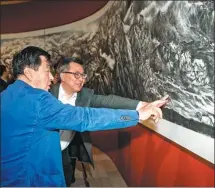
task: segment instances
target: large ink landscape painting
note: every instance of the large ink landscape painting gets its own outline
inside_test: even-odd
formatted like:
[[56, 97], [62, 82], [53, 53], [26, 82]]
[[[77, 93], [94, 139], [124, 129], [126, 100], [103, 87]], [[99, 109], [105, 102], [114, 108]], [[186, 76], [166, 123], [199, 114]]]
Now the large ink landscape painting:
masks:
[[54, 62], [60, 55], [73, 56], [79, 56], [84, 60], [86, 71], [89, 76], [87, 86], [93, 88], [97, 93], [104, 94], [116, 94], [126, 97], [148, 101], [152, 101], [161, 97], [167, 94], [171, 96], [171, 102], [164, 111], [164, 116], [167, 120], [214, 138], [214, 1], [114, 1], [111, 7], [99, 19], [86, 23], [84, 28], [77, 29], [62, 30], [56, 29], [56, 31], [47, 35], [22, 38], [13, 38], [1, 41], [1, 59], [2, 63], [10, 67], [11, 58], [15, 52], [28, 45], [35, 45], [44, 48], [51, 53]]

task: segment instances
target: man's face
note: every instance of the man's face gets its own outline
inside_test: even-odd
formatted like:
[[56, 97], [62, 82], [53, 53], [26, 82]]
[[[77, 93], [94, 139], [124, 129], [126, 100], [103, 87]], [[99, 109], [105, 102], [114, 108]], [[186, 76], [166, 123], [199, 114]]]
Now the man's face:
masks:
[[[73, 74], [65, 73], [61, 73], [61, 81], [66, 87], [70, 88], [70, 89], [73, 93], [78, 92], [81, 90], [86, 80], [86, 79], [82, 77], [84, 76], [79, 76], [79, 78], [75, 78], [77, 77]], [[72, 61], [69, 65], [69, 70], [68, 68], [67, 72], [75, 73], [79, 73], [84, 74], [84, 71], [83, 66], [77, 63], [73, 62]]]
[[41, 60], [41, 65], [40, 65], [38, 70], [37, 71], [33, 71], [32, 81], [34, 85], [35, 89], [36, 88], [42, 89], [48, 91], [49, 88], [50, 90], [51, 80], [53, 80], [53, 77], [50, 71], [50, 68], [49, 63], [45, 56], [40, 56]]

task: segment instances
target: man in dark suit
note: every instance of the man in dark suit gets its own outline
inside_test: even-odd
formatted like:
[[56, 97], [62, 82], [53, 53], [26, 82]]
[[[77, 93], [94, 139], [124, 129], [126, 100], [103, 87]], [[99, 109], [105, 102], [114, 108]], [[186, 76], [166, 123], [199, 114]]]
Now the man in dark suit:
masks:
[[[68, 58], [61, 57], [55, 66], [57, 70], [58, 77], [60, 77], [60, 83], [55, 84], [51, 86], [50, 92], [58, 99], [62, 102], [66, 104], [70, 104], [74, 106], [92, 107], [99, 108], [127, 109], [137, 110], [143, 107], [149, 103], [113, 95], [103, 96], [105, 95], [95, 95], [93, 90], [88, 88], [83, 87], [87, 76], [84, 72], [83, 63], [80, 59], [74, 57]], [[83, 162], [89, 162], [93, 167], [93, 158], [91, 148], [92, 147], [91, 140], [89, 132], [82, 132], [82, 133], [74, 131], [61, 131], [61, 142], [62, 156], [64, 169], [64, 173], [67, 186], [70, 186], [71, 183], [75, 182], [75, 173], [76, 159], [77, 159]], [[154, 105], [158, 106], [164, 103], [165, 100], [154, 101]]]
[[6, 67], [7, 66], [1, 65], [0, 65], [0, 92], [1, 92], [7, 88], [8, 84], [8, 82], [7, 84], [9, 76], [9, 72]]

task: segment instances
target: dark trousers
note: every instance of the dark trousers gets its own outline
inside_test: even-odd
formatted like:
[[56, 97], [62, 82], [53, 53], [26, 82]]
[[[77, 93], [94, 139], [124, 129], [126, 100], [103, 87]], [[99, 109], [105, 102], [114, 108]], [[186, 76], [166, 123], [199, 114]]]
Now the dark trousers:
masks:
[[62, 153], [63, 167], [66, 184], [68, 186], [69, 186], [75, 181], [75, 177], [76, 159], [80, 160], [78, 161], [83, 161], [83, 155], [86, 153], [88, 156], [86, 149], [85, 149], [83, 141], [80, 134], [76, 132], [76, 133], [73, 139], [67, 148], [62, 151]]
[[70, 158], [68, 150], [68, 148], [67, 148], [63, 150], [62, 155], [63, 165], [64, 175], [67, 187], [68, 187], [72, 184], [71, 183], [75, 181], [75, 174], [76, 162], [76, 158]]

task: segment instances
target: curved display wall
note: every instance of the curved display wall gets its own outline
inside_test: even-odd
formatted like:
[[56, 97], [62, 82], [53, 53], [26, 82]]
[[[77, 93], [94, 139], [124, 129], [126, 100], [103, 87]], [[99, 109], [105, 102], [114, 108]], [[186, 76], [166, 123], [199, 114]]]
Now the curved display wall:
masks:
[[92, 1], [64, 1], [60, 0], [50, 1], [33, 0], [22, 1], [18, 1], [8, 0], [10, 1], [1, 2], [2, 6], [1, 7], [1, 33], [6, 34], [11, 33], [15, 33], [32, 31], [41, 29], [45, 29], [53, 27], [71, 23], [87, 17], [91, 15], [96, 12], [102, 8], [107, 4], [108, 0]]
[[[213, 51], [214, 45], [214, 13], [212, 1], [193, 2], [187, 1], [168, 1], [164, 2], [156, 1], [133, 1], [129, 3], [125, 1], [110, 1], [101, 9], [93, 15], [82, 20], [58, 27], [42, 29], [30, 32], [1, 35], [1, 61], [9, 67], [11, 60], [13, 54], [24, 47], [30, 45], [35, 45], [43, 48], [50, 52], [53, 62], [61, 55], [70, 56], [80, 56], [85, 62], [85, 69], [89, 76], [89, 79], [86, 85], [94, 89], [97, 93], [104, 94], [115, 94], [127, 97], [141, 100], [150, 101], [160, 98], [166, 94], [170, 95], [171, 102], [164, 111], [164, 120], [161, 120], [158, 125], [146, 125], [151, 129], [176, 144], [199, 156], [210, 163], [214, 165], [214, 55]], [[38, 21], [43, 23], [43, 18]]]
[[[113, 161], [127, 184], [128, 187], [214, 187], [214, 166], [209, 164], [204, 160], [192, 153], [160, 135], [155, 133], [149, 129], [138, 126], [131, 128], [117, 130], [107, 131], [92, 132], [91, 136], [93, 140], [93, 145], [99, 148], [107, 154]], [[109, 172], [107, 166], [107, 171]]]

